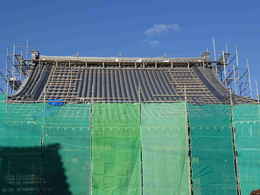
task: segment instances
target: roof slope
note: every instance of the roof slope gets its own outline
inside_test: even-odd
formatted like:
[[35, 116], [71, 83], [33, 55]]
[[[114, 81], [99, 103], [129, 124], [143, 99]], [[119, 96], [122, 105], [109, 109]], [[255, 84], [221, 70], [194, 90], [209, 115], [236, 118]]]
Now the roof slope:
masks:
[[[127, 66], [114, 66], [104, 67], [104, 63], [100, 62], [92, 66], [83, 64], [76, 61], [74, 62], [61, 60], [60, 62], [54, 61], [49, 61], [35, 64], [28, 78], [17, 93], [9, 97], [9, 102], [41, 102], [50, 99], [63, 99], [67, 102], [74, 103], [99, 102], [176, 102], [186, 100], [191, 103], [198, 104], [211, 104], [230, 103], [230, 93], [217, 79], [212, 69], [208, 66], [188, 66], [182, 62], [178, 61], [182, 66], [170, 66], [152, 67], [137, 66], [134, 62], [128, 62]], [[232, 101], [235, 103], [247, 103], [253, 100], [233, 95]]]

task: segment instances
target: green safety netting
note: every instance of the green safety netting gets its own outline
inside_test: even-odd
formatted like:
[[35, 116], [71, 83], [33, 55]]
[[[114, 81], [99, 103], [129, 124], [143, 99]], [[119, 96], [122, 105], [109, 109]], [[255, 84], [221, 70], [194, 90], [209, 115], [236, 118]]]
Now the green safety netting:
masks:
[[93, 187], [92, 195], [140, 195], [141, 176], [140, 165], [141, 165], [140, 160], [141, 155], [140, 150], [140, 104], [94, 104], [92, 108], [92, 163], [93, 171], [92, 169]]
[[2, 178], [0, 184], [0, 190], [3, 192], [8, 192], [28, 194], [46, 193], [53, 194], [78, 195], [85, 195], [89, 194], [90, 188], [90, 143], [89, 120], [89, 105], [67, 105], [60, 107], [51, 106], [46, 104], [6, 104], [2, 103], [0, 106], [0, 156], [3, 160], [1, 166]]
[[188, 150], [188, 135], [186, 114], [186, 107], [184, 103], [177, 103], [173, 104], [167, 103], [155, 104], [142, 104], [141, 111], [141, 129], [142, 151], [143, 161], [142, 165], [143, 169], [143, 195], [190, 195], [190, 172]]
[[0, 131], [1, 135], [0, 137], [1, 141], [0, 142], [0, 146], [17, 147], [41, 147], [41, 142], [42, 138], [43, 130], [40, 124], [40, 120], [38, 120], [35, 116], [43, 114], [43, 104], [7, 104], [2, 102], [0, 105]]
[[6, 98], [7, 97], [3, 94], [0, 94], [0, 103], [4, 103], [3, 102]]
[[[68, 184], [68, 190], [74, 195], [86, 195], [90, 194], [90, 165], [91, 149], [90, 122], [90, 105], [86, 104], [67, 104], [63, 106], [52, 106], [48, 105], [45, 112], [44, 123], [43, 121], [44, 129], [44, 145], [48, 145], [59, 144], [59, 151], [65, 172], [65, 178]], [[44, 152], [51, 157], [50, 160], [52, 160], [52, 156], [48, 152]], [[55, 172], [55, 169], [49, 170]]]
[[231, 124], [231, 107], [224, 105], [205, 105], [201, 106], [195, 105], [191, 105], [188, 107], [189, 115], [189, 120], [191, 140], [192, 170], [192, 182], [193, 180], [192, 188], [194, 195], [233, 195], [237, 194], [234, 158], [232, 129]]
[[[92, 116], [90, 104], [69, 104], [62, 106], [53, 106], [46, 104], [8, 104], [4, 102], [6, 96], [0, 95], [0, 193], [16, 194], [21, 193], [27, 195], [44, 193], [70, 195], [103, 195], [135, 195], [143, 193], [143, 195], [172, 194], [189, 195], [191, 186], [194, 195], [218, 194], [229, 195], [237, 194], [237, 180], [240, 185], [241, 195], [247, 195], [252, 191], [260, 188], [260, 175], [258, 170], [260, 166], [260, 144], [259, 140], [260, 132], [260, 105], [238, 105], [233, 108], [233, 125], [236, 129], [233, 141], [231, 107], [226, 105], [188, 105], [190, 133], [191, 163], [188, 154], [189, 146], [186, 114], [186, 107], [185, 103], [131, 104], [96, 104], [92, 106]], [[238, 178], [236, 179], [233, 146], [237, 149], [238, 154], [237, 161]], [[90, 125], [92, 129], [92, 138], [90, 134]], [[190, 180], [190, 171], [193, 176]]]
[[236, 129], [235, 134], [235, 138], [236, 142], [235, 142], [238, 155], [238, 173], [239, 181], [240, 185], [241, 195], [248, 195], [255, 190], [260, 189], [260, 129], [260, 105], [238, 105], [234, 107], [233, 116], [233, 125]]
[[[0, 107], [0, 160], [0, 194], [23, 194], [28, 195], [41, 193], [41, 180], [45, 177], [43, 169], [43, 157], [41, 141], [42, 137], [42, 129], [37, 120], [34, 119], [34, 115], [40, 113], [42, 110], [42, 104], [6, 104], [1, 100]], [[50, 149], [56, 146], [49, 146]]]

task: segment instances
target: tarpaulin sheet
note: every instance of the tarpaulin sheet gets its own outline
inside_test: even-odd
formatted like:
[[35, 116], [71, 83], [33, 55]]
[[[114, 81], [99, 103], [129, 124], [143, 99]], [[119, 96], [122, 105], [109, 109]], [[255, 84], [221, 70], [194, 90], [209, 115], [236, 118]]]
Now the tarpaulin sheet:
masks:
[[152, 103], [153, 104], [142, 104], [141, 111], [141, 129], [142, 147], [143, 165], [142, 163], [143, 171], [143, 195], [190, 195], [190, 172], [188, 150], [188, 141], [187, 116], [186, 108], [184, 103], [177, 103], [173, 104], [167, 103], [156, 104]]
[[235, 142], [238, 155], [238, 172], [241, 194], [242, 195], [248, 195], [255, 190], [260, 189], [260, 105], [252, 105], [247, 104], [234, 106], [233, 125], [235, 128], [235, 138], [236, 142]]
[[86, 195], [90, 194], [90, 143], [89, 120], [89, 105], [67, 105], [59, 108], [44, 104], [6, 104], [2, 103], [0, 106], [0, 131], [1, 135], [0, 142], [0, 155], [2, 159], [2, 170], [4, 171], [1, 188], [2, 192], [10, 192], [28, 194], [45, 194]]
[[41, 126], [34, 120], [33, 115], [38, 112], [41, 112], [42, 104], [30, 104], [26, 105], [20, 104], [7, 104], [0, 100], [0, 172], [0, 194], [22, 194], [27, 195], [40, 193], [41, 180], [37, 178], [43, 178], [42, 167], [42, 145], [41, 147], [42, 130]]
[[6, 100], [6, 95], [2, 94], [0, 94], [0, 103], [3, 103], [4, 100]]
[[237, 190], [235, 172], [235, 165], [234, 160], [232, 128], [231, 123], [231, 108], [226, 105], [189, 105], [189, 122], [191, 134], [192, 170], [192, 180], [193, 182], [192, 187], [194, 195], [233, 195], [237, 194]]
[[140, 159], [141, 155], [140, 150], [140, 104], [94, 104], [92, 108], [92, 146], [93, 188], [92, 195], [140, 195], [141, 177], [140, 164], [141, 166]]
[[40, 124], [42, 119], [38, 119], [34, 117], [37, 115], [43, 114], [43, 104], [7, 104], [0, 101], [0, 131], [1, 135], [0, 138], [0, 146], [9, 147], [34, 147], [32, 146], [40, 147], [42, 138], [43, 132], [42, 126]]
[[[68, 186], [68, 190], [74, 195], [86, 195], [90, 194], [91, 187], [90, 180], [90, 168], [91, 148], [90, 125], [90, 105], [86, 104], [67, 104], [63, 106], [55, 106], [47, 105], [44, 120], [43, 126], [44, 130], [44, 138], [43, 142], [45, 146], [46, 145], [58, 144], [60, 154], [64, 170], [65, 170], [65, 175]], [[45, 153], [49, 160], [52, 160], [52, 157], [51, 152], [46, 151]], [[55, 177], [55, 167], [53, 167], [52, 173]], [[57, 179], [56, 182], [60, 182]]]

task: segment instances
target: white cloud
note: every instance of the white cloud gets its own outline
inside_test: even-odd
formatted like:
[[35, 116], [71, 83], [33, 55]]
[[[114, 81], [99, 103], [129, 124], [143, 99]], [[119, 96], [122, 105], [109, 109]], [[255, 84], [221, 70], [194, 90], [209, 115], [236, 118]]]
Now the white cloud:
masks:
[[180, 30], [181, 29], [179, 24], [154, 24], [153, 26], [147, 29], [144, 33], [145, 35], [150, 36], [154, 35], [158, 35], [162, 33], [173, 31], [175, 31], [175, 32]]
[[148, 44], [153, 47], [155, 47], [160, 44], [160, 41], [156, 40], [150, 40], [152, 41], [148, 41]]

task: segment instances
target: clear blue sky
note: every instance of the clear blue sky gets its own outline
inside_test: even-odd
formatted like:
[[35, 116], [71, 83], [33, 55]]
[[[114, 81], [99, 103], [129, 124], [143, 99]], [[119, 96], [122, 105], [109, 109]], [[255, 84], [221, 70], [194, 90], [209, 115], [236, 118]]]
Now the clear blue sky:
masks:
[[73, 55], [79, 52], [81, 56], [116, 56], [120, 55], [127, 56], [160, 56], [164, 55], [171, 56], [197, 56], [207, 48], [212, 49], [211, 37], [215, 36], [217, 43], [217, 48], [219, 51], [225, 48], [225, 43], [232, 50], [236, 47], [240, 48], [241, 62], [248, 58], [252, 67], [255, 80], [260, 72], [258, 60], [260, 52], [260, 25], [259, 21], [260, 15], [260, 1], [254, 0], [248, 1], [220, 0], [216, 1], [196, 0], [197, 1], [187, 0], [178, 1], [170, 0], [116, 0], [72, 0], [52, 0], [36, 1], [30, 0], [20, 1], [11, 0], [9, 1], [2, 1], [0, 5], [0, 20], [1, 24], [0, 39], [0, 63], [4, 64], [4, 55], [6, 48], [15, 42], [20, 43], [29, 40], [32, 48], [39, 49], [43, 55]]

